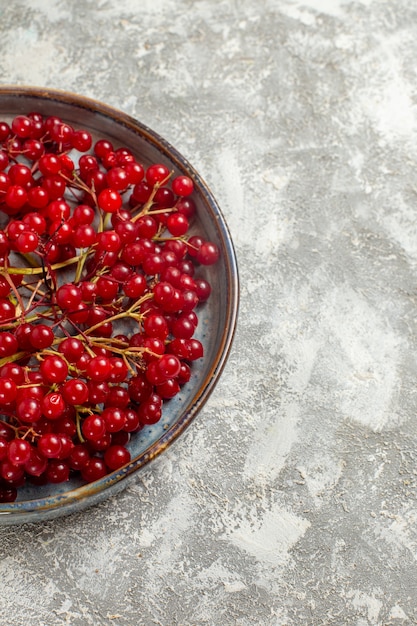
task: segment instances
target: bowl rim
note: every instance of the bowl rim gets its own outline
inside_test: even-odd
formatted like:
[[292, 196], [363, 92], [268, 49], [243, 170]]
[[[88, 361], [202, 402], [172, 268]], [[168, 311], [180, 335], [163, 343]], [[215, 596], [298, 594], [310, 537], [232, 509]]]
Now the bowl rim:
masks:
[[236, 330], [239, 309], [240, 291], [239, 277], [236, 254], [228, 225], [218, 204], [207, 184], [187, 159], [173, 146], [157, 132], [133, 117], [114, 107], [95, 99], [64, 90], [22, 85], [0, 85], [0, 101], [8, 97], [37, 99], [41, 102], [57, 102], [82, 109], [108, 118], [139, 135], [163, 153], [181, 169], [188, 171], [196, 183], [215, 221], [217, 230], [225, 250], [225, 265], [228, 284], [226, 322], [217, 351], [207, 374], [202, 381], [198, 398], [167, 430], [158, 440], [151, 444], [130, 463], [98, 480], [65, 492], [32, 500], [18, 501], [0, 504], [0, 524], [36, 521], [36, 517], [43, 515], [40, 521], [70, 513], [73, 506], [84, 504], [85, 508], [99, 501], [105, 498], [109, 488], [119, 486], [119, 490], [123, 489], [122, 481], [132, 476], [162, 454], [189, 426], [206, 402], [214, 389], [224, 368], [229, 356]]

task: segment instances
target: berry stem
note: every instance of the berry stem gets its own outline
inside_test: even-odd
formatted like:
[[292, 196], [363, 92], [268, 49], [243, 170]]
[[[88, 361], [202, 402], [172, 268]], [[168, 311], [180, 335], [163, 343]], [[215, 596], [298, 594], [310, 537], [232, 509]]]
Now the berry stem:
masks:
[[85, 263], [89, 255], [93, 253], [93, 251], [91, 247], [90, 247], [78, 257], [78, 261], [74, 279], [74, 283], [77, 284], [80, 282]]
[[82, 434], [81, 425], [81, 418], [79, 410], [76, 410], [76, 428], [78, 439], [79, 439], [81, 443], [85, 443], [85, 440]]
[[[31, 267], [32, 268], [12, 267], [7, 268], [3, 266], [2, 270], [14, 275], [32, 275], [41, 274], [45, 272], [45, 268], [41, 266]], [[80, 257], [76, 256], [61, 262], [56, 263], [50, 266], [48, 270], [56, 270], [64, 268], [74, 264], [78, 262], [79, 258]]]
[[[136, 221], [145, 215], [150, 214], [151, 210], [155, 196], [160, 187], [164, 185], [169, 179], [173, 175], [173, 171], [168, 174], [168, 176], [162, 180], [155, 183], [152, 190], [151, 194], [139, 213], [132, 217], [131, 221], [134, 222]], [[165, 210], [160, 211], [165, 213]], [[157, 214], [157, 211], [152, 212]]]
[[22, 283], [22, 286], [26, 288], [31, 291], [32, 291], [32, 293], [29, 299], [26, 309], [26, 312], [30, 310], [33, 304], [33, 302], [36, 296], [39, 295], [43, 298], [46, 298], [46, 294], [45, 293], [40, 291], [40, 287], [43, 283], [43, 280], [41, 280], [37, 282], [35, 286], [26, 283]]

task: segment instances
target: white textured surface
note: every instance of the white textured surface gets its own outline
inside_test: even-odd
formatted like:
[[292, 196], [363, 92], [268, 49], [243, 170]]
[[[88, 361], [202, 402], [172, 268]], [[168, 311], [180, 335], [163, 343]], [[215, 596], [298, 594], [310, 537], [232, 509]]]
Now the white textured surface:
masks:
[[191, 429], [123, 494], [82, 514], [40, 525], [0, 529], [0, 623], [10, 626], [152, 625], [279, 626], [320, 625], [391, 626], [417, 624], [416, 381], [417, 234], [416, 201], [417, 120], [416, 9], [407, 0], [263, 0], [221, 1], [199, 0], [39, 1], [0, 2], [1, 81], [61, 88], [93, 97], [128, 112], [164, 136], [188, 158], [212, 187], [231, 229], [239, 259], [242, 288], [239, 327], [230, 360], [218, 387]]

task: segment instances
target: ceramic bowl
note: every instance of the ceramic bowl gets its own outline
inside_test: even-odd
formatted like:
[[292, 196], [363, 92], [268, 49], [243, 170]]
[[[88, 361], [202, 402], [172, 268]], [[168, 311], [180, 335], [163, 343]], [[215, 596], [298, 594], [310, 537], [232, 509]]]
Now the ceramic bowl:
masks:
[[177, 397], [164, 404], [163, 418], [157, 424], [145, 428], [133, 436], [130, 443], [131, 463], [91, 484], [82, 484], [77, 478], [58, 485], [24, 486], [19, 492], [18, 499], [13, 503], [0, 504], [0, 525], [43, 521], [82, 510], [98, 503], [122, 490], [154, 459], [163, 453], [185, 430], [195, 418], [213, 390], [221, 374], [229, 353], [236, 325], [238, 308], [238, 275], [235, 253], [227, 225], [216, 201], [207, 185], [189, 162], [163, 138], [146, 126], [127, 115], [106, 105], [81, 96], [64, 92], [28, 87], [0, 87], [0, 120], [10, 121], [15, 115], [36, 111], [46, 115], [56, 115], [75, 127], [89, 130], [95, 138], [107, 138], [116, 146], [128, 147], [145, 166], [153, 162], [163, 162], [177, 174], [187, 174], [193, 179], [195, 187], [195, 199], [197, 207], [196, 230], [204, 237], [217, 243], [221, 253], [220, 262], [206, 269], [205, 275], [212, 284], [212, 294], [199, 312], [199, 323], [196, 336], [204, 345], [205, 357], [193, 363], [192, 378]]

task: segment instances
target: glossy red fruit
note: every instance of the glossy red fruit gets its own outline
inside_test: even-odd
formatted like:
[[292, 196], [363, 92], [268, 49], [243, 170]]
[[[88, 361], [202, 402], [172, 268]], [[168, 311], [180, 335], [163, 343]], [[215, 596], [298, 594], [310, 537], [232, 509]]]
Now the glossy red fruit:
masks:
[[0, 121], [0, 200], [4, 217], [0, 234], [0, 262], [6, 270], [0, 277], [0, 409], [0, 501], [12, 502], [27, 479], [33, 486], [60, 483], [75, 475], [90, 483], [130, 463], [129, 442], [140, 430], [161, 420], [165, 403], [177, 395], [192, 377], [192, 362], [204, 356], [203, 344], [195, 338], [200, 305], [210, 297], [211, 287], [204, 275], [204, 267], [215, 263], [221, 254], [217, 245], [189, 228], [196, 212], [193, 179], [185, 174], [174, 175], [165, 163], [151, 163], [144, 167], [130, 150], [103, 139], [93, 141], [90, 131], [76, 128], [57, 115], [44, 116], [35, 111], [16, 115], [10, 124]]

